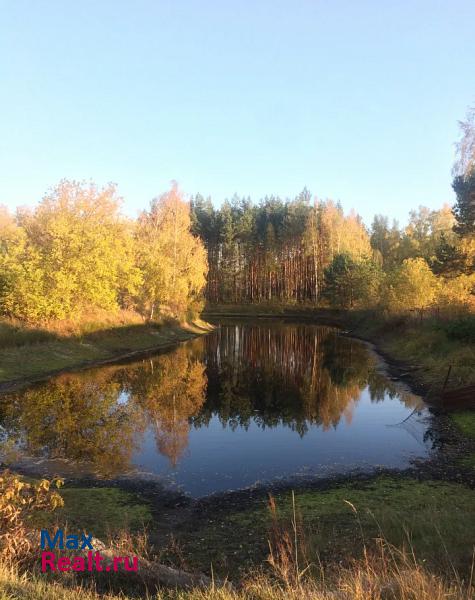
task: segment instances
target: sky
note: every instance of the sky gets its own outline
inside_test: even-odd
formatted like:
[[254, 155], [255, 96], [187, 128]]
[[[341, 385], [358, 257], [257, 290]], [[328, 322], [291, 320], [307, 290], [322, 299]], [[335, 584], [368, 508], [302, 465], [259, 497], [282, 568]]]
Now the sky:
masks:
[[237, 193], [257, 200], [267, 194], [294, 196], [305, 186], [317, 197], [339, 199], [346, 210], [353, 208], [369, 223], [377, 212], [405, 222], [409, 210], [422, 204], [434, 208], [454, 201], [450, 178], [459, 123], [475, 100], [475, 0], [177, 0], [0, 0], [0, 205], [33, 205], [62, 178], [94, 181], [100, 185], [115, 181], [124, 200], [124, 211], [133, 217], [176, 179], [184, 193], [210, 195], [216, 205]]

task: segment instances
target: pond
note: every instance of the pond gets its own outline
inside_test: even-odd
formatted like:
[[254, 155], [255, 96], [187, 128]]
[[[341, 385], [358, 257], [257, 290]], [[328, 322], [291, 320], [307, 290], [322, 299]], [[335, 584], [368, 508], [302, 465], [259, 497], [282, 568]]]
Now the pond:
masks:
[[111, 366], [62, 375], [0, 399], [0, 422], [4, 460], [21, 467], [49, 473], [78, 474], [109, 478], [121, 475], [154, 477], [195, 497], [277, 480], [321, 477], [356, 469], [371, 470], [378, 466], [406, 467], [412, 459], [425, 457], [430, 450], [428, 416], [422, 400], [388, 378], [381, 361], [364, 342], [346, 337], [333, 327], [267, 320], [258, 322], [222, 322], [211, 334], [182, 344], [174, 350], [128, 364]]

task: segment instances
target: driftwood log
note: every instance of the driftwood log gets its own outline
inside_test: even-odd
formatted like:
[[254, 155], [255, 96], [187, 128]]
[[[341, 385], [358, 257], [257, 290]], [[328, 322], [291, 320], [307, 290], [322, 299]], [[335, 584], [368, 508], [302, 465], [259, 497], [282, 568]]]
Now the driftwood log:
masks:
[[[157, 562], [149, 561], [143, 557], [139, 557], [137, 575], [147, 586], [154, 587], [167, 587], [184, 589], [197, 588], [206, 588], [213, 584], [213, 580], [201, 573], [190, 573], [179, 569], [175, 569]], [[94, 548], [94, 552], [99, 551], [104, 558], [103, 565], [113, 567], [113, 558], [117, 555], [117, 551], [108, 547], [102, 542], [96, 538], [92, 538], [92, 544]], [[221, 582], [214, 581], [214, 584], [219, 586], [224, 584]], [[123, 571], [123, 566], [119, 564], [119, 570]]]

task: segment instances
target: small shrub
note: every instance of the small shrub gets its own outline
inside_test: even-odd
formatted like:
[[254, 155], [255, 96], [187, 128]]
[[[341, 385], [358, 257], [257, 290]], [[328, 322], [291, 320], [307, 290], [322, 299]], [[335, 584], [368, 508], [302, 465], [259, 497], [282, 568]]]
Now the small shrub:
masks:
[[54, 488], [58, 489], [64, 483], [59, 478], [51, 481], [44, 479], [36, 484], [22, 482], [19, 477], [6, 470], [0, 474], [0, 558], [10, 562], [14, 561], [18, 562], [27, 555], [31, 547], [31, 540], [28, 529], [28, 521], [35, 513], [45, 511], [52, 511], [63, 505], [63, 500]]

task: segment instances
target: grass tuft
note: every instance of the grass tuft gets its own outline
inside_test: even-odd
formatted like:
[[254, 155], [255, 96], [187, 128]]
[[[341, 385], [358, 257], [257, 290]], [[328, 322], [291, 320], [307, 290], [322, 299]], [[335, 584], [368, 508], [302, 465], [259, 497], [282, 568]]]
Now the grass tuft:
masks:
[[463, 434], [470, 438], [475, 439], [475, 411], [458, 411], [450, 414], [452, 419]]

